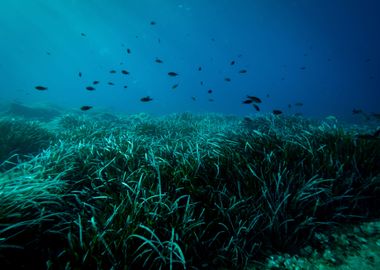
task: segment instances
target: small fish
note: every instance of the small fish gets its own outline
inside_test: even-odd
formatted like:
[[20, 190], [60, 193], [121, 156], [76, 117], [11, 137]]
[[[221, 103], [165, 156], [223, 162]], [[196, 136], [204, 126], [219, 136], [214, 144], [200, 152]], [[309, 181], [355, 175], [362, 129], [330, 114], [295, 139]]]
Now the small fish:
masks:
[[111, 75], [112, 74], [115, 74], [116, 72], [116, 70], [110, 70]]
[[260, 111], [260, 107], [256, 104], [252, 104], [256, 111]]
[[214, 99], [211, 98], [207, 100], [210, 102], [214, 102]]
[[153, 100], [150, 96], [147, 96], [142, 98], [141, 97], [140, 101], [145, 102], [149, 102]]
[[151, 21], [150, 24], [151, 25], [156, 25], [156, 22], [155, 21]]
[[131, 54], [131, 49], [129, 48], [127, 48], [127, 53], [130, 54]]
[[200, 85], [203, 85], [205, 83], [202, 81], [200, 81]]
[[246, 69], [242, 69], [238, 71], [240, 72], [238, 73], [242, 74], [247, 73], [247, 70]]
[[180, 85], [178, 84], [174, 84], [171, 88], [174, 90], [175, 89]]
[[48, 89], [48, 87], [42, 86], [36, 86], [35, 89], [40, 91], [44, 91]]
[[124, 89], [125, 89], [129, 86], [126, 85], [124, 85]]
[[194, 96], [191, 97], [193, 101], [196, 101], [196, 97]]
[[130, 72], [126, 70], [122, 70], [121, 73], [125, 75], [129, 75], [130, 73]]
[[90, 91], [94, 91], [95, 89], [95, 88], [91, 86], [87, 86], [86, 89], [86, 90]]
[[208, 92], [208, 94], [212, 94], [213, 90], [211, 89], [209, 89]]
[[156, 58], [155, 62], [157, 63], [161, 63], [160, 64], [164, 62], [160, 59], [158, 58]]
[[306, 66], [301, 66], [300, 68], [301, 70], [305, 70], [306, 68]]
[[84, 105], [86, 106], [82, 106], [80, 109], [83, 111], [87, 111], [93, 108], [94, 107], [90, 106]]
[[82, 72], [79, 72], [78, 75], [80, 77], [82, 77]]
[[99, 81], [93, 81], [94, 86], [95, 85], [99, 84]]
[[51, 55], [51, 53], [50, 52], [46, 52], [47, 55]]
[[178, 76], [179, 74], [175, 72], [168, 72], [168, 75], [172, 77]]
[[108, 85], [112, 85], [110, 86], [116, 85], [112, 82], [108, 82]]
[[223, 79], [227, 82], [231, 82], [231, 78], [227, 77], [226, 77]]
[[261, 99], [255, 96], [251, 96], [247, 95], [247, 98], [251, 100], [256, 103], [261, 103], [262, 102]]
[[233, 59], [230, 63], [231, 67], [232, 66], [236, 63], [235, 62]]
[[293, 105], [300, 107], [304, 105], [303, 104], [302, 102], [297, 102]]
[[364, 112], [360, 109], [355, 109], [355, 107], [352, 111], [352, 114], [359, 114]]
[[371, 113], [372, 114], [370, 115], [378, 120], [380, 120], [380, 113]]
[[247, 100], [245, 100], [241, 103], [246, 104], [252, 104], [253, 102], [253, 100], [249, 99]]
[[82, 32], [81, 35], [81, 36], [86, 37], [86, 34]]
[[200, 65], [198, 68], [198, 71], [201, 71], [202, 69], [202, 67]]
[[272, 111], [274, 115], [278, 115], [282, 114], [282, 111], [280, 110], [276, 110], [276, 109]]

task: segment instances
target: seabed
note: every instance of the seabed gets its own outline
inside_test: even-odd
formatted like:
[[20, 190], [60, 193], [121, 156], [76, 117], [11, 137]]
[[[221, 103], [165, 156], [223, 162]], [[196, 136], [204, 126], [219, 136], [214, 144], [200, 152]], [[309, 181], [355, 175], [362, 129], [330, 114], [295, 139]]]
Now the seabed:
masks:
[[263, 114], [258, 116], [242, 117], [213, 114], [198, 115], [186, 113], [155, 117], [146, 114], [130, 115], [115, 115], [106, 113], [70, 114], [60, 115], [46, 121], [4, 115], [0, 120], [0, 269], [349, 269], [350, 259], [359, 258], [370, 270], [379, 264], [380, 236], [380, 139], [359, 135], [372, 134], [379, 126], [341, 124], [333, 117], [320, 121], [297, 116]]

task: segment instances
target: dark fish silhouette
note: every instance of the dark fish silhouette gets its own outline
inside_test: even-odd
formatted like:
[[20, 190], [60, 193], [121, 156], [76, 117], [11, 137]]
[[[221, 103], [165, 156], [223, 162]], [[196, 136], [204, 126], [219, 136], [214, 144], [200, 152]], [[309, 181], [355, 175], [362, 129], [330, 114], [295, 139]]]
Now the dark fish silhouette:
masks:
[[149, 102], [153, 100], [150, 96], [147, 96], [142, 98], [141, 97], [140, 101], [145, 102]]
[[214, 99], [211, 98], [207, 100], [210, 102], [214, 102]]
[[305, 66], [301, 66], [300, 68], [301, 70], [305, 70], [307, 68]]
[[168, 75], [172, 77], [178, 76], [179, 74], [175, 72], [168, 72]]
[[192, 100], [195, 101], [196, 101], [196, 97], [194, 96], [192, 96]]
[[155, 21], [151, 21], [150, 24], [151, 25], [156, 25], [156, 22]]
[[202, 67], [200, 65], [198, 68], [198, 71], [201, 71], [202, 69]]
[[211, 89], [210, 89], [208, 90], [208, 94], [210, 94], [214, 91]]
[[86, 34], [82, 32], [81, 35], [81, 36], [86, 37]]
[[282, 114], [282, 111], [280, 110], [274, 110], [272, 111], [274, 115], [278, 115]]
[[359, 114], [364, 112], [360, 109], [355, 109], [355, 107], [352, 111], [352, 114]]
[[171, 88], [174, 90], [175, 89], [180, 85], [178, 84], [174, 84]]
[[256, 104], [252, 104], [256, 111], [260, 111], [260, 107]]
[[246, 104], [252, 104], [253, 102], [253, 100], [249, 99], [247, 100], [245, 100], [241, 103]]
[[242, 74], [247, 73], [247, 70], [246, 69], [242, 69], [238, 71], [240, 72], [238, 73]]
[[200, 84], [203, 85], [204, 84], [203, 81], [200, 81]]
[[125, 75], [129, 75], [130, 73], [130, 72], [126, 70], [122, 70], [121, 73]]
[[108, 82], [108, 85], [112, 85], [110, 86], [116, 85], [112, 82]]
[[227, 82], [231, 82], [231, 78], [227, 77], [226, 77], [223, 79]]
[[247, 98], [251, 100], [256, 103], [261, 103], [262, 102], [261, 99], [255, 96], [251, 96], [247, 95]]
[[82, 72], [79, 72], [78, 75], [80, 77], [82, 77]]
[[158, 63], [163, 63], [163, 61], [161, 59], [157, 58], [156, 58], [155, 62]]
[[44, 91], [48, 89], [48, 87], [42, 86], [36, 86], [35, 89], [40, 91]]
[[93, 81], [94, 86], [95, 85], [99, 84], [99, 81]]
[[235, 61], [233, 59], [230, 63], [231, 66], [235, 64]]
[[87, 111], [93, 108], [94, 107], [90, 106], [84, 105], [86, 106], [82, 106], [80, 109], [83, 111]]
[[302, 102], [297, 102], [293, 105], [300, 107], [304, 105], [303, 104]]
[[131, 49], [129, 48], [127, 48], [127, 53], [130, 54], [131, 54]]
[[129, 86], [125, 85], [124, 88], [125, 89]]
[[95, 88], [91, 86], [87, 86], [86, 89], [89, 91], [94, 91], [95, 89]]
[[116, 70], [110, 70], [111, 75], [112, 74], [115, 74], [116, 72]]

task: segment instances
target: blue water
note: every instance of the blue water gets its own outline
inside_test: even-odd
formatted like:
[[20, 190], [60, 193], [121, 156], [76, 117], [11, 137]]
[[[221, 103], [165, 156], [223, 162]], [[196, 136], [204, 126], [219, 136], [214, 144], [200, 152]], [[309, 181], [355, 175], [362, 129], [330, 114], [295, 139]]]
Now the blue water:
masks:
[[[123, 0], [1, 0], [0, 8], [0, 104], [16, 101], [26, 105], [49, 104], [77, 110], [83, 105], [92, 105], [94, 111], [103, 109], [129, 113], [144, 112], [158, 114], [187, 111], [192, 112], [214, 112], [243, 115], [255, 113], [253, 106], [241, 104], [247, 94], [259, 97], [264, 101], [260, 106], [263, 114], [277, 108], [289, 114], [300, 112], [307, 116], [318, 117], [333, 115], [346, 120], [353, 119], [352, 108], [360, 108], [367, 112], [379, 113], [380, 84], [380, 1], [372, 0], [355, 1], [351, 0], [213, 0]], [[101, 81], [91, 93], [85, 89], [95, 80]], [[153, 98], [153, 102], [143, 103], [139, 99], [148, 95]], [[48, 91], [38, 91], [33, 88], [37, 85], [48, 86]], [[289, 109], [287, 105], [302, 102], [305, 106]], [[166, 74], [172, 70], [180, 75], [172, 78]], [[121, 69], [129, 70], [130, 75], [120, 74]], [[163, 64], [155, 63], [156, 57], [163, 60]], [[239, 74], [240, 69], [247, 69], [247, 74]], [[232, 82], [225, 82], [224, 77], [230, 77]], [[112, 69], [117, 70], [117, 74], [109, 74]], [[172, 89], [173, 84], [180, 84], [176, 89]], [[214, 90], [212, 94], [206, 93], [210, 89]], [[107, 85], [110, 80], [115, 86]]]

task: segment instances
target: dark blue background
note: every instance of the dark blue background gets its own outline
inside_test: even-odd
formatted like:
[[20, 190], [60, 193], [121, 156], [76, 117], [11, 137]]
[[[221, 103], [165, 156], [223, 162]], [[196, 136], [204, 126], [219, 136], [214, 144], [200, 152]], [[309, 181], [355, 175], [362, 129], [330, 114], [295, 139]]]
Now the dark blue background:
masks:
[[[240, 115], [254, 113], [253, 107], [241, 104], [246, 94], [255, 95], [263, 99], [262, 112], [269, 112], [273, 109], [280, 109], [287, 113], [302, 112], [307, 116], [322, 117], [333, 115], [343, 119], [351, 119], [352, 108], [360, 108], [369, 112], [379, 112], [380, 91], [379, 87], [380, 1], [372, 0], [355, 1], [351, 0], [306, 0], [302, 1], [270, 0], [196, 0], [188, 1], [166, 0], [85, 0], [1, 0], [0, 7], [0, 92], [1, 104], [16, 100], [27, 105], [44, 104], [48, 103], [78, 110], [81, 105], [93, 105], [95, 110], [108, 109], [130, 113], [143, 112], [158, 114], [187, 111], [196, 112], [217, 112]], [[90, 92], [84, 89], [94, 80], [102, 81], [96, 91]], [[288, 109], [288, 103], [303, 102], [304, 107]], [[150, 95], [154, 100], [149, 103], [140, 103], [140, 97]], [[46, 91], [38, 91], [33, 88], [37, 85], [45, 85], [50, 88]], [[173, 78], [166, 74], [170, 71], [178, 72], [180, 76]], [[120, 69], [126, 69], [132, 73], [126, 76], [119, 73]], [[157, 56], [165, 62], [159, 65], [154, 62]], [[238, 74], [239, 69], [248, 69], [248, 74]], [[110, 69], [116, 69], [119, 74], [109, 74]], [[230, 77], [232, 82], [225, 82], [224, 77]], [[174, 90], [170, 88], [176, 83], [180, 85]], [[108, 81], [114, 82], [115, 86], [106, 85]], [[210, 89], [214, 90], [212, 96], [206, 92]], [[237, 61], [234, 66], [229, 65], [232, 60]], [[131, 48], [131, 54], [127, 54], [126, 48]], [[149, 25], [152, 20], [157, 25]]]

